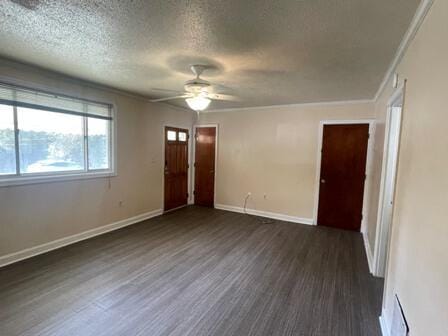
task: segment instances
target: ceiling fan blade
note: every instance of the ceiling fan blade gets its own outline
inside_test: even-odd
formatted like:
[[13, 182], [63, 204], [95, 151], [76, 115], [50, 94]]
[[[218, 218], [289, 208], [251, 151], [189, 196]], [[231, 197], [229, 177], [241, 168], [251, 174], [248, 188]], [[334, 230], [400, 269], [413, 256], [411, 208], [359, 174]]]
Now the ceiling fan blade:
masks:
[[191, 96], [192, 95], [187, 94], [183, 94], [183, 95], [169, 97], [154, 99], [149, 100], [152, 102], [161, 102], [170, 100], [177, 99], [187, 98]]
[[185, 91], [181, 91], [166, 89], [156, 88], [152, 88], [149, 90], [154, 91], [156, 91], [170, 93], [175, 93], [179, 94], [184, 92]]
[[229, 87], [221, 84], [213, 83], [211, 83], [210, 87], [209, 88], [209, 92], [213, 93], [226, 92], [230, 93], [234, 91]]
[[241, 100], [237, 97], [230, 95], [223, 94], [217, 93], [210, 93], [206, 95], [208, 96], [207, 97], [214, 100], [234, 101], [238, 101]]

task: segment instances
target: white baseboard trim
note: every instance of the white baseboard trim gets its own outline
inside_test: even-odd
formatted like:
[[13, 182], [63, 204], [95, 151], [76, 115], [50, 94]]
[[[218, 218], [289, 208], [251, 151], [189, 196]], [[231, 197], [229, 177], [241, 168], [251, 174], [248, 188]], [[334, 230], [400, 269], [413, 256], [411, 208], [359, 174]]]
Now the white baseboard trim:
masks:
[[373, 258], [371, 249], [367, 234], [368, 233], [364, 232], [362, 233], [364, 244], [365, 250], [366, 252], [369, 269], [370, 273], [373, 274], [374, 274], [373, 269]]
[[176, 211], [183, 208], [188, 206], [190, 204], [186, 204], [182, 205], [178, 207], [171, 209], [167, 210], [163, 210], [163, 214], [164, 214]]
[[125, 219], [103, 226], [86, 231], [73, 235], [59, 239], [40, 245], [2, 256], [0, 256], [0, 267], [4, 266], [53, 250], [87, 239], [112, 231], [149, 219], [161, 215], [163, 212], [161, 208], [153, 211], [148, 212], [132, 217]]
[[389, 328], [386, 321], [385, 316], [385, 312], [383, 308], [382, 314], [379, 318], [380, 327], [381, 327], [382, 336], [390, 336], [390, 333]]
[[[276, 213], [270, 212], [251, 209], [246, 209], [246, 213], [252, 215], [274, 219], [284, 221], [296, 223], [309, 225], [313, 225], [313, 219], [307, 218], [303, 218], [292, 216]], [[244, 209], [241, 207], [227, 205], [219, 204], [215, 204], [215, 208], [217, 209], [235, 212], [244, 213]]]

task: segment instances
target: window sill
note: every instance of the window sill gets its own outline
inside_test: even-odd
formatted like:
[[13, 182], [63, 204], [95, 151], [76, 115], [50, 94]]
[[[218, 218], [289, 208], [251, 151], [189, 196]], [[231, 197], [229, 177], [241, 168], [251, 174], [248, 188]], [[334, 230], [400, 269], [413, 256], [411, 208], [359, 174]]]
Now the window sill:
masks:
[[117, 172], [105, 171], [99, 171], [101, 172], [76, 173], [53, 175], [27, 176], [4, 178], [0, 178], [0, 187], [16, 186], [32, 184], [49, 183], [54, 182], [58, 182], [78, 180], [91, 179], [112, 177], [117, 176]]

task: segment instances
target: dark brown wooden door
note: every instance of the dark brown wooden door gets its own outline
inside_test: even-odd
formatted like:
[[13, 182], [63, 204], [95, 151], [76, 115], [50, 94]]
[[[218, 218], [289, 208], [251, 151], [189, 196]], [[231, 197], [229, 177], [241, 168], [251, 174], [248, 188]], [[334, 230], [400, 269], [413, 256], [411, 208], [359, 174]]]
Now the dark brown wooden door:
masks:
[[188, 130], [170, 127], [165, 127], [165, 157], [164, 178], [165, 182], [164, 193], [164, 209], [165, 211], [179, 207], [187, 204], [188, 200]]
[[195, 190], [194, 194], [195, 204], [198, 205], [212, 207], [214, 206], [214, 193], [215, 171], [215, 155], [216, 133], [216, 127], [201, 127], [196, 129], [195, 142]]
[[323, 133], [322, 154], [320, 177], [320, 184], [318, 214], [317, 225], [321, 225], [350, 230], [359, 231], [361, 226], [367, 152], [369, 133], [369, 124], [345, 124], [343, 125], [324, 125]]

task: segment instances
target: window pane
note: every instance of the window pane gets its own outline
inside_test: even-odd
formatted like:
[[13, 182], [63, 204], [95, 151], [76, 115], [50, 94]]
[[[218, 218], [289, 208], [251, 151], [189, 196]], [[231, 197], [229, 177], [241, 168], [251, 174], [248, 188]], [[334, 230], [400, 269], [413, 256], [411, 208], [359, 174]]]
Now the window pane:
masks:
[[179, 138], [179, 142], [180, 141], [184, 142], [187, 141], [187, 133], [183, 132], [179, 132], [178, 134]]
[[93, 118], [88, 118], [88, 153], [89, 169], [93, 170], [96, 169], [108, 169], [110, 160], [109, 158], [110, 154], [109, 145], [109, 129], [110, 121], [106, 120], [99, 119]]
[[0, 175], [12, 174], [16, 174], [15, 144], [14, 133], [14, 116], [13, 107], [5, 105], [0, 105]]
[[176, 132], [174, 131], [168, 130], [167, 135], [167, 139], [170, 141], [176, 141]]
[[18, 108], [19, 146], [20, 165], [21, 173], [31, 173], [84, 170], [83, 131], [83, 117], [38, 110], [23, 108]]

